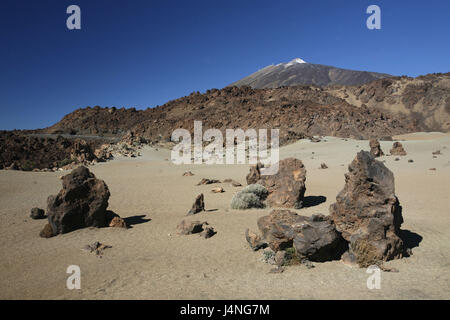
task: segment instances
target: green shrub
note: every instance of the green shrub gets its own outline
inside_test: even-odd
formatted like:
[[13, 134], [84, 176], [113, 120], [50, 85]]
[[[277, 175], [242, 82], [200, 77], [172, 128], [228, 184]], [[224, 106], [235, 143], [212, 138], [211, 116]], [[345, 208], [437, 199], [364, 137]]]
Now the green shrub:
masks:
[[261, 185], [257, 184], [253, 184], [246, 187], [235, 195], [232, 199], [231, 204], [231, 209], [241, 209], [239, 210], [254, 208], [264, 208], [265, 206], [263, 200], [267, 197], [268, 193], [267, 189]]
[[258, 196], [252, 193], [246, 193], [238, 192], [232, 199], [231, 204], [231, 208], [234, 209], [238, 209], [243, 210], [241, 209], [260, 208], [264, 208], [265, 206]]
[[268, 190], [263, 186], [259, 184], [251, 184], [244, 188], [241, 192], [244, 193], [252, 193], [262, 200], [264, 200], [267, 198], [268, 194]]

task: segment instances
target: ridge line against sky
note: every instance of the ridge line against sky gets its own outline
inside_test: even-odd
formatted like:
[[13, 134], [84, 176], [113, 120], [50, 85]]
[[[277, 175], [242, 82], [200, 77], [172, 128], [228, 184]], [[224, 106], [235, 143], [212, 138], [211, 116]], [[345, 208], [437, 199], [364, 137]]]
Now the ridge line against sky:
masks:
[[[178, 1], [170, 0], [160, 1], [138, 0], [129, 1], [93, 0], [1, 0], [0, 5], [0, 110], [0, 129], [32, 129], [50, 126], [75, 109], [98, 105], [143, 109], [157, 106], [195, 91], [203, 92], [211, 88], [221, 88], [245, 77], [271, 64], [286, 63], [297, 57], [314, 64], [321, 64], [346, 69], [412, 76], [450, 71], [450, 42], [447, 37], [450, 32], [450, 1], [433, 0], [425, 1], [350, 0], [343, 2], [338, 1], [242, 0], [213, 1], [209, 0]], [[375, 3], [381, 8], [381, 30], [369, 30], [366, 26], [366, 8]], [[66, 26], [67, 6], [77, 4], [81, 9], [81, 30], [68, 30]]]

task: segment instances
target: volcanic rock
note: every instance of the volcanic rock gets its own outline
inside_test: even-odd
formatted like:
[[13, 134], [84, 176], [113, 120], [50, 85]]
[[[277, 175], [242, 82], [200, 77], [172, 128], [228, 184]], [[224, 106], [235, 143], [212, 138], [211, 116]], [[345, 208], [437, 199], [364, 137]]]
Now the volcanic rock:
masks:
[[382, 162], [376, 161], [369, 152], [361, 151], [349, 166], [349, 171], [345, 176], [345, 185], [343, 189], [338, 195], [335, 203], [330, 206], [330, 212], [337, 229], [341, 233], [343, 238], [348, 241], [352, 252], [361, 265], [366, 260], [377, 260], [384, 261], [401, 257], [403, 250], [403, 241], [399, 238], [400, 227], [403, 221], [400, 204], [395, 194], [394, 175]]
[[220, 180], [215, 179], [211, 179], [203, 178], [202, 180], [197, 183], [197, 185], [206, 185], [210, 184], [221, 183]]
[[331, 219], [322, 215], [315, 215], [311, 217], [301, 216], [294, 212], [287, 210], [273, 210], [268, 216], [264, 216], [258, 219], [258, 227], [262, 233], [262, 237], [268, 244], [270, 248], [276, 252], [285, 249], [294, 247], [297, 255], [301, 259], [321, 262], [340, 258], [345, 249], [345, 242], [337, 231]]
[[213, 188], [211, 191], [211, 192], [216, 193], [222, 193], [226, 191], [221, 187], [215, 187], [217, 188]]
[[89, 227], [102, 227], [106, 226], [106, 210], [110, 193], [108, 188], [104, 181], [97, 179], [86, 167], [81, 166], [62, 178], [62, 183], [63, 187], [57, 196], [49, 196], [47, 201], [48, 207], [47, 211], [48, 219], [54, 234], [66, 233], [80, 228]]
[[210, 238], [216, 234], [216, 230], [215, 232], [214, 228], [208, 226], [206, 227], [205, 227], [203, 231], [200, 234], [200, 236], [206, 239]]
[[47, 223], [41, 231], [39, 235], [43, 238], [49, 238], [55, 236], [52, 226], [48, 223]]
[[369, 146], [370, 144], [370, 153], [376, 158], [384, 155], [383, 151], [381, 149], [380, 144], [378, 140], [373, 138], [374, 139], [370, 139]]
[[394, 142], [393, 145], [392, 149], [390, 150], [390, 154], [392, 155], [403, 156], [407, 155], [407, 154], [402, 145], [400, 142]]
[[108, 226], [111, 227], [119, 228], [123, 228], [127, 229], [128, 227], [125, 221], [125, 220], [118, 216], [116, 216], [109, 222]]
[[204, 199], [204, 195], [202, 194], [201, 194], [197, 196], [192, 207], [189, 211], [187, 215], [191, 215], [196, 214], [202, 211], [205, 211]]
[[251, 167], [250, 172], [247, 176], [247, 183], [254, 182], [260, 184], [267, 188], [269, 194], [267, 198], [267, 204], [272, 207], [295, 208], [301, 208], [306, 189], [305, 185], [306, 177], [306, 170], [301, 160], [294, 158], [288, 158], [278, 162], [279, 169], [277, 173], [273, 175], [261, 175], [261, 168], [264, 167], [260, 164]]
[[207, 222], [193, 221], [191, 221], [183, 220], [177, 227], [178, 234], [183, 235], [188, 235], [196, 233], [200, 233], [204, 230], [204, 226], [207, 226], [208, 224]]
[[262, 240], [260, 236], [253, 232], [248, 229], [246, 229], [245, 234], [246, 239], [250, 246], [253, 251], [256, 251], [266, 246], [266, 243], [263, 241]]
[[45, 211], [42, 209], [38, 208], [34, 208], [32, 209], [31, 210], [30, 217], [33, 219], [44, 219], [45, 217]]

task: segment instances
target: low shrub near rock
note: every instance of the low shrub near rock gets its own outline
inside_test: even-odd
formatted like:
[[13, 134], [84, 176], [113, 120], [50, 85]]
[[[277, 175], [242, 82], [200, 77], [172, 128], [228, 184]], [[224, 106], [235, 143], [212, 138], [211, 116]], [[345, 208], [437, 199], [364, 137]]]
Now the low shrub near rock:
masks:
[[241, 210], [253, 208], [264, 208], [265, 206], [263, 201], [267, 198], [268, 193], [267, 189], [261, 185], [257, 184], [253, 184], [248, 186], [233, 196], [231, 203], [231, 209], [237, 209]]
[[238, 192], [232, 199], [231, 204], [231, 208], [241, 210], [253, 208], [264, 208], [265, 206], [263, 202], [261, 201], [259, 197], [252, 193], [244, 193]]
[[244, 188], [241, 192], [244, 193], [252, 193], [259, 197], [260, 199], [264, 200], [267, 198], [268, 194], [268, 190], [263, 186], [259, 184], [251, 184]]

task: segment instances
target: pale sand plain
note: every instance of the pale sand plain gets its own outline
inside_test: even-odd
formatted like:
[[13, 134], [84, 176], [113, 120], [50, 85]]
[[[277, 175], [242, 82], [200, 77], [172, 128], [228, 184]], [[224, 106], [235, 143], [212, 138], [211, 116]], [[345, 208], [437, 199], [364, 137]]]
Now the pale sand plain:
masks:
[[[380, 158], [395, 175], [396, 193], [403, 208], [404, 223], [402, 229], [408, 230], [413, 256], [388, 262], [386, 266], [398, 268], [399, 273], [381, 273], [381, 289], [368, 290], [366, 283], [368, 276], [365, 269], [351, 268], [338, 261], [314, 264], [316, 268], [308, 269], [304, 266], [289, 266], [281, 274], [268, 274], [273, 266], [262, 262], [262, 251], [254, 252], [249, 248], [244, 235], [246, 228], [257, 231], [256, 219], [269, 213], [270, 209], [240, 211], [230, 209], [231, 197], [243, 187], [233, 187], [226, 183], [220, 184], [227, 192], [220, 194], [211, 193], [212, 185], [195, 186], [201, 178], [234, 179], [244, 184], [249, 165], [175, 165], [170, 163], [170, 150], [145, 148], [141, 157], [134, 159], [122, 158], [90, 167], [97, 177], [105, 181], [111, 192], [109, 208], [132, 223], [132, 228], [127, 230], [112, 228], [87, 228], [48, 239], [39, 238], [39, 233], [46, 221], [29, 219], [30, 208], [36, 207], [46, 208], [46, 198], [61, 189], [61, 177], [69, 172], [41, 173], [10, 171], [0, 171], [0, 299], [450, 299], [450, 135], [438, 133], [419, 133], [396, 137], [401, 140], [408, 154], [394, 162], [395, 156], [384, 156]], [[295, 211], [308, 216], [314, 213], [328, 214], [328, 208], [344, 185], [344, 175], [349, 164], [360, 149], [369, 150], [368, 142], [328, 137], [318, 144], [303, 140], [281, 148], [281, 158], [296, 157], [303, 161], [307, 170], [306, 197], [325, 197], [327, 201]], [[184, 219], [207, 221], [218, 232], [211, 239], [204, 239], [197, 235], [183, 236], [176, 234], [176, 226]], [[66, 286], [68, 265], [78, 265], [81, 269], [81, 290], [68, 290]], [[190, 217], [185, 217], [195, 197], [204, 192], [207, 211]], [[105, 251], [101, 259], [81, 249], [95, 240], [113, 246]], [[389, 153], [392, 143], [382, 141], [381, 146], [385, 153]], [[183, 172], [191, 170], [196, 176], [182, 177]], [[433, 159], [432, 152], [440, 149], [442, 154]], [[328, 165], [328, 169], [318, 169], [322, 161]]]

